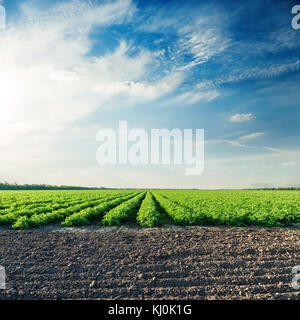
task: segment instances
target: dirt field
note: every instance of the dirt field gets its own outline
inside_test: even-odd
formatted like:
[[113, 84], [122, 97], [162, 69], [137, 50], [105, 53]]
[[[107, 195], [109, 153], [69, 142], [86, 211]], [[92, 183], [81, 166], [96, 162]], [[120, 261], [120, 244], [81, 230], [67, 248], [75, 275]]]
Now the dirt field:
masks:
[[300, 264], [300, 229], [287, 229], [204, 227], [148, 229], [122, 228], [79, 229], [75, 230], [42, 229], [31, 231], [18, 231], [0, 230], [0, 264], [6, 268], [7, 290], [0, 290], [0, 299], [173, 299], [300, 299], [300, 292], [291, 287], [292, 276], [291, 271], [293, 266]]

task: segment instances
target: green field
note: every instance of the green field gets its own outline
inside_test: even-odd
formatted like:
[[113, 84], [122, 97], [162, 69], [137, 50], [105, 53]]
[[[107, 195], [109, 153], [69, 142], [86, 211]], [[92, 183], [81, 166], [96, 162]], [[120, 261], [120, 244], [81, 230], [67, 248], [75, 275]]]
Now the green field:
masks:
[[65, 191], [0, 191], [0, 225], [10, 226], [14, 229], [24, 229], [59, 223], [62, 226], [83, 226], [92, 224], [109, 226], [120, 225], [125, 223], [136, 224], [142, 227], [155, 227], [167, 224], [174, 224], [183, 226], [194, 225], [218, 225], [241, 226], [253, 225], [270, 226], [282, 226], [300, 222], [300, 191], [271, 191], [267, 190], [223, 191], [159, 190], [152, 191], [138, 190], [109, 190]]

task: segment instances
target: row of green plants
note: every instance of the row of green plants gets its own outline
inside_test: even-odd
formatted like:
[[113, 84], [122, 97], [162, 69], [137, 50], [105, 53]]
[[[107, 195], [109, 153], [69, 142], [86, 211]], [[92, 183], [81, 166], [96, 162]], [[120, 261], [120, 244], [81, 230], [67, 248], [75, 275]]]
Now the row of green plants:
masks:
[[151, 192], [147, 192], [145, 199], [143, 201], [137, 214], [137, 218], [136, 219], [138, 224], [143, 227], [158, 227], [164, 225], [168, 220], [167, 216], [166, 216], [161, 208], [160, 208], [158, 203], [153, 196]]
[[46, 213], [39, 214], [35, 214], [29, 217], [25, 216], [19, 217], [12, 226], [12, 228], [17, 229], [25, 229], [33, 227], [37, 227], [48, 224], [58, 222], [65, 219], [69, 216], [82, 211], [86, 209], [91, 209], [97, 206], [120, 197], [124, 196], [123, 194], [114, 195], [105, 197], [94, 201], [88, 201], [81, 204], [68, 207]]
[[99, 222], [101, 217], [107, 212], [123, 203], [127, 203], [129, 199], [135, 197], [135, 194], [130, 194], [130, 195], [119, 197], [116, 199], [111, 200], [107, 199], [108, 200], [99, 204], [99, 205], [92, 208], [91, 207], [87, 208], [86, 209], [73, 214], [67, 217], [64, 222], [61, 223], [62, 226], [82, 226], [89, 225], [92, 221], [96, 221], [95, 220]]
[[46, 217], [51, 216], [55, 216], [56, 214], [60, 214], [64, 211], [67, 212], [70, 210], [76, 210], [83, 207], [87, 206], [97, 205], [101, 200], [102, 202], [102, 197], [97, 196], [99, 197], [95, 200], [83, 201], [82, 200], [78, 201], [68, 202], [64, 204], [58, 204], [54, 202], [45, 207], [41, 206], [33, 209], [27, 209], [27, 207], [22, 208], [19, 210], [12, 210], [7, 213], [0, 215], [0, 225], [14, 224], [18, 225], [26, 223], [31, 223], [31, 220], [36, 221], [38, 216], [40, 216], [47, 220]]
[[0, 191], [0, 215], [6, 213], [6, 211], [11, 211], [16, 210], [19, 208], [39, 206], [40, 205], [50, 203], [63, 203], [75, 201], [87, 201], [93, 199], [99, 198], [99, 196], [103, 197], [104, 195], [113, 194], [111, 193], [117, 194], [124, 191], [117, 190], [89, 191], [75, 191], [70, 191]]
[[273, 226], [281, 226], [293, 223], [300, 223], [300, 193], [297, 191], [225, 191], [163, 191], [161, 194], [177, 204], [186, 208], [191, 211], [196, 218], [195, 224], [204, 224], [242, 226], [250, 225]]
[[[38, 201], [27, 201], [23, 203], [21, 202], [16, 202], [12, 205], [0, 211], [0, 215], [2, 215], [6, 214], [23, 210], [27, 210], [42, 209], [42, 208], [52, 206], [52, 207], [57, 206], [65, 206], [69, 203], [81, 203], [85, 201], [90, 201], [95, 200], [99, 198], [99, 195], [97, 196], [83, 198], [79, 197], [65, 198], [55, 198]], [[101, 198], [104, 195], [100, 195]]]
[[71, 206], [78, 205], [82, 203], [98, 201], [104, 197], [101, 196], [96, 198], [81, 200], [69, 200], [65, 202], [56, 202], [56, 201], [45, 204], [35, 204], [22, 207], [18, 207], [11, 209], [3, 211], [0, 216], [0, 224], [2, 222], [1, 221], [5, 221], [8, 219], [12, 221], [14, 221], [16, 217], [26, 216], [28, 217], [39, 214], [50, 212], [61, 209], [67, 208]]
[[196, 224], [195, 219], [196, 218], [191, 211], [187, 208], [167, 198], [161, 194], [157, 192], [153, 192], [155, 198], [158, 202], [160, 206], [169, 217], [174, 224], [183, 226], [192, 225]]
[[130, 200], [123, 203], [106, 213], [102, 220], [102, 224], [104, 225], [111, 226], [118, 226], [125, 222], [135, 222], [136, 218], [137, 211], [138, 211], [142, 201], [144, 199], [146, 192], [142, 192], [144, 193], [139, 194]]

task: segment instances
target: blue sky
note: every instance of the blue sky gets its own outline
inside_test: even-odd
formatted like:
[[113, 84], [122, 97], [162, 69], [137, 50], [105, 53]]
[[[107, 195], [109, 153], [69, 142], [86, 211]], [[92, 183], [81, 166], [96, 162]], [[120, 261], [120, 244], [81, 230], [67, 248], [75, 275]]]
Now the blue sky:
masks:
[[[183, 1], [78, 1], [5, 0], [0, 3], [5, 7], [7, 15], [7, 29], [0, 32], [0, 134], [0, 180], [23, 183], [71, 184], [89, 186], [136, 187], [231, 188], [265, 186], [300, 186], [300, 31], [291, 27], [293, 1]], [[185, 176], [183, 168], [162, 166], [98, 166], [95, 155], [98, 145], [95, 138], [98, 130], [105, 127], [116, 128], [119, 120], [128, 120], [129, 127], [149, 130], [153, 128], [205, 129], [205, 170], [201, 176]]]

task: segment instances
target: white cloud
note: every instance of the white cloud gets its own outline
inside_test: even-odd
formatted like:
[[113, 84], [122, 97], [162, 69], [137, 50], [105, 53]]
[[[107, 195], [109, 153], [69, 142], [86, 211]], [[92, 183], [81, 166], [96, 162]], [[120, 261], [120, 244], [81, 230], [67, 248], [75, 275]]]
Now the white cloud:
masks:
[[[294, 30], [289, 25], [282, 21], [282, 26], [275, 26], [268, 30], [264, 30], [262, 37], [256, 37], [255, 40], [245, 41], [246, 42], [239, 41], [235, 47], [236, 52], [243, 52], [247, 53], [251, 50], [254, 54], [264, 54], [267, 52], [276, 53], [284, 51], [298, 48], [300, 45], [299, 38]], [[277, 21], [283, 20], [278, 16]]]
[[238, 114], [240, 113], [236, 114], [230, 117], [230, 122], [245, 122], [253, 120], [256, 118], [255, 115], [254, 115], [250, 113], [246, 114]]
[[193, 91], [186, 92], [178, 96], [171, 100], [170, 104], [175, 103], [179, 105], [192, 105], [202, 101], [203, 102], [208, 102], [213, 100], [219, 97], [220, 95], [219, 91], [218, 90], [214, 90], [202, 91], [193, 90]]
[[250, 140], [255, 139], [266, 134], [266, 132], [255, 132], [257, 133], [253, 133], [239, 137], [240, 140]]
[[296, 161], [286, 161], [288, 162], [284, 162], [283, 161], [282, 166], [287, 167], [291, 167], [296, 166]]
[[214, 82], [217, 85], [221, 85], [225, 83], [229, 83], [243, 81], [251, 79], [266, 79], [282, 75], [291, 72], [296, 71], [300, 69], [300, 60], [296, 59], [298, 60], [292, 61], [286, 61], [279, 64], [271, 64], [268, 66], [265, 65], [257, 67], [251, 68], [236, 69], [230, 73], [215, 79]]
[[211, 144], [227, 144], [231, 145], [235, 147], [243, 148], [247, 148], [252, 149], [256, 147], [246, 145], [240, 142], [235, 140], [223, 139], [214, 139], [212, 140], [206, 140], [206, 142], [204, 143]]
[[183, 76], [179, 73], [176, 73], [170, 76], [167, 76], [154, 83], [149, 82], [131, 81], [104, 82], [97, 85], [93, 88], [96, 92], [100, 93], [104, 97], [109, 98], [115, 96], [121, 95], [123, 97], [122, 101], [123, 105], [131, 104], [150, 101], [162, 96], [174, 90], [182, 81]]
[[219, 54], [226, 49], [230, 42], [230, 40], [225, 38], [221, 33], [221, 31], [215, 26], [209, 27], [206, 25], [208, 21], [203, 21], [203, 19], [199, 19], [196, 23], [192, 23], [181, 28], [179, 32], [182, 38], [180, 39], [179, 43], [181, 50], [187, 50], [193, 55], [194, 59], [191, 63], [191, 66], [205, 62], [209, 60], [210, 58]]
[[[1, 92], [0, 115], [0, 144], [6, 146], [25, 134], [29, 135], [44, 134], [61, 130], [72, 123], [87, 116], [97, 109], [102, 108], [122, 105], [127, 106], [134, 105], [139, 102], [155, 99], [175, 89], [183, 79], [181, 73], [174, 73], [152, 82], [145, 79], [158, 54], [141, 48], [136, 55], [130, 54], [130, 45], [122, 40], [116, 50], [103, 56], [94, 57], [86, 55], [92, 50], [93, 44], [89, 37], [90, 30], [95, 26], [104, 26], [122, 23], [131, 18], [135, 9], [130, 0], [122, 1], [109, 2], [103, 5], [91, 5], [84, 1], [71, 1], [55, 5], [44, 11], [31, 3], [23, 3], [21, 7], [20, 20], [11, 23], [7, 30], [0, 35], [0, 84]], [[123, 98], [118, 100], [120, 93]]]
[[[146, 18], [138, 28], [142, 31], [160, 33], [168, 35], [175, 34], [178, 38], [172, 45], [167, 47], [166, 51], [170, 59], [170, 70], [185, 71], [197, 65], [205, 63], [228, 48], [232, 40], [228, 38], [224, 31], [224, 25], [220, 21], [224, 22], [226, 18], [224, 13], [214, 7], [201, 5], [201, 9], [196, 5], [187, 4], [186, 6], [176, 4], [166, 7], [158, 8], [154, 6], [151, 17]], [[213, 15], [207, 13], [214, 11]], [[197, 11], [197, 15], [193, 14]]]
[[[0, 168], [1, 179], [14, 179], [19, 182], [26, 178], [28, 183], [37, 182], [49, 182], [44, 180], [47, 175], [55, 174], [58, 167], [62, 172], [71, 171], [75, 181], [80, 166], [95, 167], [97, 162], [94, 158], [96, 128], [90, 129], [90, 123], [86, 123], [86, 131], [77, 123], [98, 109], [135, 105], [140, 102], [151, 101], [175, 89], [183, 80], [183, 74], [178, 72], [170, 73], [152, 81], [147, 79], [157, 58], [157, 53], [140, 48], [135, 48], [135, 55], [131, 51], [131, 46], [128, 42], [120, 40], [118, 48], [101, 56], [93, 56], [89, 55], [94, 44], [90, 39], [90, 31], [95, 26], [104, 26], [122, 23], [130, 19], [135, 9], [131, 2], [126, 0], [91, 6], [86, 1], [71, 1], [55, 5], [44, 11], [32, 4], [23, 4], [20, 13], [21, 19], [10, 23], [7, 30], [0, 33], [0, 147], [1, 151]], [[80, 132], [72, 130], [79, 125]], [[86, 181], [81, 180], [84, 186]]]

